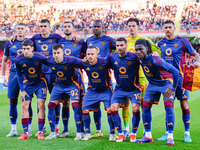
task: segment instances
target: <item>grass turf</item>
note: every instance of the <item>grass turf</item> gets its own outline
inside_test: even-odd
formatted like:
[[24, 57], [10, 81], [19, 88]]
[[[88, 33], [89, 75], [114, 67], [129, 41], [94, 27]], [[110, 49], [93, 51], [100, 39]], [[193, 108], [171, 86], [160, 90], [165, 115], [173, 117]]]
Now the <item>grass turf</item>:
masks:
[[[44, 140], [40, 141], [34, 136], [29, 139], [25, 140], [17, 140], [17, 137], [13, 137], [7, 138], [6, 136], [10, 131], [9, 108], [9, 101], [7, 98], [7, 91], [1, 89], [0, 94], [0, 149], [35, 149], [39, 150], [50, 149], [96, 149], [132, 149], [152, 149], [156, 150], [165, 149], [182, 149], [199, 149], [200, 141], [200, 119], [199, 112], [200, 101], [198, 96], [200, 91], [197, 91], [190, 93], [190, 98], [189, 103], [191, 114], [191, 133], [192, 143], [184, 143], [184, 126], [182, 120], [182, 114], [178, 100], [175, 101], [175, 106], [174, 108], [176, 117], [174, 134], [175, 144], [174, 146], [167, 146], [166, 141], [160, 142], [155, 140], [160, 137], [164, 134], [165, 130], [165, 113], [163, 101], [161, 99], [159, 105], [154, 105], [152, 109], [152, 134], [154, 139], [154, 143], [133, 143], [129, 142], [129, 138], [126, 139], [126, 141], [121, 143], [111, 142], [108, 141], [109, 135], [109, 127], [107, 121], [107, 116], [102, 104], [102, 129], [104, 136], [100, 138], [94, 138], [88, 141], [73, 141], [76, 133], [76, 129], [74, 121], [73, 112], [72, 108], [70, 108], [69, 130], [70, 136], [66, 138], [59, 138], [51, 140]], [[33, 116], [32, 127], [32, 134], [34, 135], [37, 131], [38, 124], [37, 123], [37, 114], [36, 99], [34, 98], [32, 102], [32, 107], [34, 112]], [[18, 114], [17, 127], [18, 135], [20, 135], [23, 131], [21, 124], [21, 102], [19, 99], [18, 110]], [[142, 118], [141, 120], [137, 135], [137, 138], [142, 138], [143, 131]], [[91, 111], [90, 115], [91, 117], [91, 131], [93, 135], [96, 131]], [[46, 123], [47, 133], [45, 133], [45, 138], [50, 132], [49, 125], [46, 116]], [[62, 122], [60, 119], [60, 133], [63, 129]], [[48, 102], [49, 96], [47, 98], [46, 107]], [[130, 122], [130, 131], [131, 129], [131, 120]], [[47, 115], [47, 109], [46, 112]], [[121, 115], [121, 109], [120, 112]]]

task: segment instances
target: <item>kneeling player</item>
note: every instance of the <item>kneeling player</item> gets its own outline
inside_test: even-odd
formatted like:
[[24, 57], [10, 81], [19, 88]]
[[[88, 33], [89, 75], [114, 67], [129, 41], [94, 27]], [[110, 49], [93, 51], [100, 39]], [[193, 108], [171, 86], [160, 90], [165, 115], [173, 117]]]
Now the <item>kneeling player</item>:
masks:
[[[78, 83], [77, 83], [72, 79], [75, 75], [75, 66], [80, 63], [81, 60], [76, 59], [78, 58], [67, 56], [69, 57], [63, 57], [64, 52], [63, 51], [63, 47], [59, 44], [55, 44], [53, 47], [53, 59], [52, 57], [48, 58], [48, 62], [51, 67], [53, 71], [56, 75], [57, 81], [53, 88], [50, 101], [48, 105], [49, 110], [48, 112], [48, 116], [49, 122], [51, 129], [51, 134], [44, 139], [49, 139], [56, 138], [55, 129], [56, 112], [55, 111], [56, 106], [59, 101], [59, 100], [63, 100], [70, 96], [72, 102], [72, 106], [74, 111], [74, 115], [77, 131], [76, 136], [74, 140], [79, 140], [82, 138], [81, 129], [81, 120], [82, 116], [81, 115], [81, 111], [79, 105], [79, 90]], [[64, 131], [62, 132], [67, 132], [66, 135], [69, 131]]]
[[[23, 50], [23, 54], [20, 55], [16, 57], [15, 62], [18, 80], [21, 91], [22, 107], [22, 124], [24, 131], [24, 133], [17, 139], [19, 140], [28, 139], [29, 137], [28, 132], [29, 114], [28, 109], [34, 93], [37, 95], [38, 107], [39, 112], [38, 113], [38, 127], [39, 125], [38, 137], [39, 141], [44, 139], [43, 133], [43, 129], [45, 120], [45, 103], [47, 92], [47, 87], [45, 81], [41, 78], [41, 74], [42, 64], [48, 64], [45, 57], [42, 55], [36, 52], [33, 53], [34, 47], [34, 43], [30, 40], [25, 40], [22, 44]], [[23, 83], [24, 76], [25, 76], [27, 81]]]
[[[169, 145], [174, 145], [173, 135], [174, 125], [175, 118], [173, 108], [174, 99], [175, 99], [174, 95], [178, 82], [178, 70], [174, 67], [166, 62], [166, 61], [159, 57], [154, 57], [151, 55], [152, 51], [149, 42], [143, 39], [139, 39], [138, 41], [137, 39], [135, 46], [136, 54], [139, 59], [145, 74], [149, 82], [145, 93], [143, 105], [143, 122], [145, 130], [145, 134], [144, 138], [136, 140], [136, 142], [141, 143], [149, 143], [153, 142], [153, 139], [151, 133], [151, 108], [154, 101], [159, 102], [159, 100], [161, 93], [164, 94], [164, 102], [166, 113], [166, 118], [167, 124], [169, 131], [167, 143]], [[172, 76], [173, 74], [173, 78], [172, 80]], [[171, 81], [173, 81], [173, 85], [172, 83]]]
[[[104, 102], [105, 107], [107, 111], [108, 121], [108, 122], [110, 126], [110, 134], [109, 141], [114, 141], [116, 140], [115, 129], [114, 124], [111, 118], [110, 103], [111, 101], [112, 91], [111, 87], [109, 74], [108, 69], [108, 64], [106, 60], [101, 58], [97, 58], [98, 56], [98, 50], [97, 48], [93, 46], [89, 46], [86, 53], [87, 61], [88, 59], [89, 63], [83, 63], [79, 66], [86, 71], [89, 81], [89, 83], [87, 91], [84, 97], [83, 104], [83, 121], [85, 126], [86, 134], [82, 140], [88, 140], [91, 138], [90, 125], [91, 120], [90, 119], [89, 110], [98, 110], [99, 108], [100, 102]], [[96, 130], [100, 133], [101, 131]]]

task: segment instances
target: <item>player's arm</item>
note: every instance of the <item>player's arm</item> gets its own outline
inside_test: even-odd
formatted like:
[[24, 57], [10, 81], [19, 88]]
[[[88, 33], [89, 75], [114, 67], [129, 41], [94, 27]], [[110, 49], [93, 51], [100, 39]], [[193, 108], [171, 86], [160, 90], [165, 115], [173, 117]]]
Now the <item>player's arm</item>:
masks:
[[15, 66], [17, 74], [17, 78], [20, 88], [22, 92], [24, 91], [23, 82], [23, 74], [21, 70], [21, 68], [16, 59], [15, 62]]
[[152, 52], [156, 54], [156, 51], [159, 55], [160, 56], [161, 56], [161, 52], [159, 48], [160, 47], [156, 47], [153, 42], [149, 39], [147, 41], [151, 44]]
[[190, 55], [194, 56], [194, 60], [195, 60], [194, 64], [192, 64], [193, 67], [197, 67], [200, 68], [200, 59], [199, 55], [196, 51], [194, 52]]
[[116, 42], [113, 38], [109, 37], [108, 38], [108, 39], [110, 43], [110, 53], [113, 52], [117, 51], [116, 50]]

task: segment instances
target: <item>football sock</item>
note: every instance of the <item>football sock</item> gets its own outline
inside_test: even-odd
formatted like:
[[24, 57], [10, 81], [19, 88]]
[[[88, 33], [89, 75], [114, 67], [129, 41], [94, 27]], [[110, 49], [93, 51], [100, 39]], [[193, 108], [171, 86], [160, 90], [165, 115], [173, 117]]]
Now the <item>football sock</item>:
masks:
[[122, 132], [122, 129], [120, 115], [119, 117], [118, 111], [111, 111], [111, 116], [115, 126], [117, 129], [119, 134], [123, 133]]
[[39, 130], [37, 131], [42, 132], [43, 132], [44, 125], [45, 123], [45, 119], [43, 119], [39, 118], [38, 121], [38, 126]]
[[169, 101], [165, 101], [164, 103], [166, 112], [166, 118], [167, 122], [168, 134], [173, 133], [175, 120], [175, 117], [173, 109], [173, 103]]
[[94, 112], [93, 115], [96, 127], [96, 130], [101, 130], [101, 111], [100, 107], [99, 107], [97, 112]]
[[143, 119], [143, 123], [145, 130], [145, 134], [148, 134], [146, 133], [151, 132], [151, 119], [152, 121], [151, 110], [152, 104], [149, 102], [144, 101], [143, 104], [143, 111], [142, 115]]
[[16, 122], [18, 115], [17, 109], [18, 99], [10, 99], [10, 109], [9, 113], [11, 124], [12, 126], [12, 124], [16, 124]]
[[130, 116], [129, 105], [128, 107], [124, 107], [122, 110], [122, 115], [125, 129], [126, 130], [130, 131], [129, 130], [129, 124]]
[[132, 123], [133, 128], [132, 129], [132, 133], [135, 133], [136, 135], [140, 121], [140, 111], [137, 112], [133, 112]]
[[152, 135], [150, 130], [149, 132], [145, 132], [145, 137], [150, 138], [152, 138]]
[[174, 139], [173, 138], [173, 131], [172, 133], [168, 133], [168, 138]]
[[82, 116], [85, 128], [86, 134], [90, 133], [90, 123], [91, 121], [89, 113], [82, 113]]
[[49, 111], [48, 112], [48, 117], [49, 123], [51, 130], [51, 132], [55, 132], [55, 127], [56, 113], [55, 112], [56, 104], [52, 102], [49, 102], [48, 107]]
[[111, 117], [111, 113], [107, 113], [108, 121], [110, 128], [110, 134], [115, 134], [115, 127], [114, 122], [113, 122]]
[[55, 111], [56, 115], [55, 128], [59, 128], [59, 121], [60, 115], [60, 111], [61, 107], [60, 109], [60, 104], [59, 102], [56, 106]]
[[30, 132], [31, 128], [32, 118], [33, 114], [31, 103], [29, 105], [29, 110], [28, 108], [29, 114], [29, 126], [30, 128], [28, 129]]
[[11, 124], [11, 130], [16, 130], [16, 124]]
[[22, 118], [22, 126], [25, 134], [26, 133], [28, 132], [28, 126], [29, 118]]
[[67, 132], [68, 132], [68, 126], [69, 118], [70, 114], [69, 107], [63, 107], [62, 110], [62, 118], [64, 127], [64, 131]]
[[77, 131], [77, 132], [81, 132], [81, 125], [82, 115], [81, 117], [82, 114], [80, 109], [79, 104], [78, 102], [73, 102], [72, 105], [72, 107], [74, 111], [74, 117], [76, 125]]
[[189, 131], [190, 129], [190, 112], [189, 108], [185, 110], [182, 110], [182, 119], [184, 123], [185, 129], [185, 131]]

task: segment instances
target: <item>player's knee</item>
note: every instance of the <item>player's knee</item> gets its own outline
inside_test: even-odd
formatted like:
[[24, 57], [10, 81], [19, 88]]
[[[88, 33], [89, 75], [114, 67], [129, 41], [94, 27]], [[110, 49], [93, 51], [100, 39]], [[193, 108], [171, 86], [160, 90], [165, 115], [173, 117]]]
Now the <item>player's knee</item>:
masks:
[[164, 104], [165, 108], [169, 107], [173, 108], [173, 102], [171, 101], [165, 101]]
[[132, 107], [132, 111], [136, 113], [139, 111], [140, 105], [136, 104], [133, 104]]
[[184, 101], [180, 101], [181, 106], [182, 110], [186, 110], [189, 109], [188, 102], [188, 100], [182, 100]]
[[128, 107], [130, 105], [130, 101], [128, 97], [127, 99], [125, 99], [124, 103], [124, 107]]
[[118, 111], [119, 107], [118, 108], [117, 104], [112, 104], [111, 107], [111, 111]]
[[107, 108], [107, 113], [111, 113], [111, 108]]
[[84, 114], [89, 113], [89, 110], [87, 109], [85, 110], [83, 110], [83, 112]]
[[29, 106], [29, 102], [28, 101], [24, 101], [22, 104], [22, 108], [23, 110], [27, 110], [28, 111]]
[[45, 104], [42, 102], [38, 102], [38, 108], [40, 111], [44, 111], [45, 107]]

